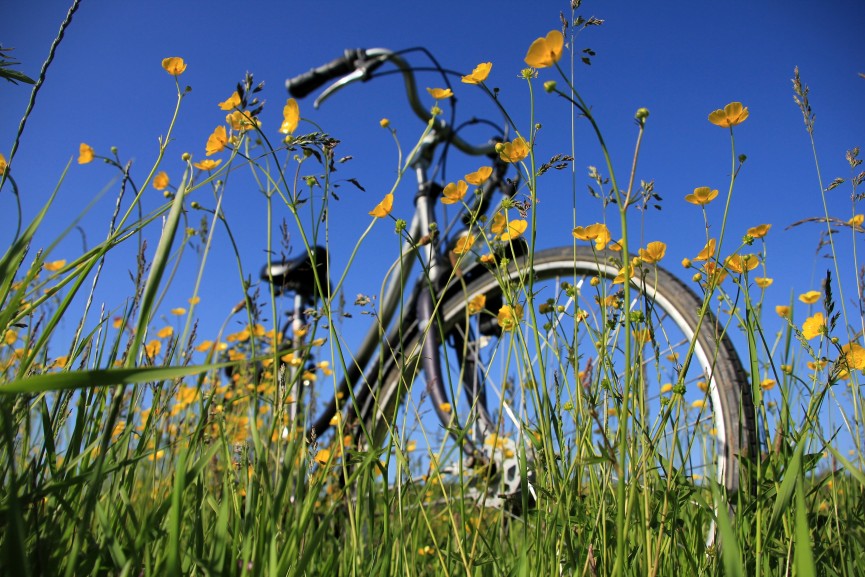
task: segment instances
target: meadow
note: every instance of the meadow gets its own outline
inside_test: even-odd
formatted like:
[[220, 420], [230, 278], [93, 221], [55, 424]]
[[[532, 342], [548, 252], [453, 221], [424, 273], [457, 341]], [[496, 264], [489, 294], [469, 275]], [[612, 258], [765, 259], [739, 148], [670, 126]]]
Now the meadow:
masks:
[[[351, 372], [352, 339], [343, 338], [341, 320], [352, 310], [373, 324], [381, 317], [382, 279], [372, 279], [353, 309], [345, 305], [344, 279], [364, 274], [364, 262], [351, 258], [343, 270], [316, 266], [309, 278], [311, 299], [287, 303], [279, 288], [248, 268], [222, 207], [228, 191], [253, 185], [266, 198], [267, 216], [258, 224], [272, 243], [265, 248], [269, 262], [345, 242], [327, 226], [344, 187], [361, 186], [342, 177], [352, 151], [338, 148], [340, 126], [318, 126], [306, 116], [306, 106], [247, 75], [211, 98], [216, 125], [193, 154], [171, 146], [191, 90], [185, 83], [193, 68], [179, 54], [160, 61], [168, 86], [173, 86], [174, 114], [167, 118], [155, 161], [144, 170], [116, 151], [82, 144], [68, 172], [101, 169], [112, 174], [108, 190], [116, 196], [103, 236], [75, 257], [53, 258], [53, 249], [75, 230], [75, 218], [64, 231], [45, 224], [63, 179], [35, 215], [22, 210], [14, 159], [31, 106], [11, 149], [0, 157], [0, 203], [18, 221], [11, 241], [0, 258], [0, 575], [845, 575], [865, 574], [865, 442], [861, 381], [865, 370], [863, 266], [857, 259], [863, 215], [857, 211], [864, 174], [858, 148], [844, 151], [850, 174], [824, 177], [815, 145], [814, 113], [805, 80], [792, 69], [791, 106], [798, 106], [826, 211], [812, 220], [823, 230], [820, 249], [832, 255], [819, 290], [792, 294], [788, 305], [775, 305], [765, 300], [775, 231], [767, 222], [739, 231], [726, 226], [741, 170], [771, 170], [745, 158], [736, 139], [753, 116], [746, 103], [707, 104], [704, 122], [731, 146], [722, 190], [694, 184], [691, 194], [661, 200], [650, 182], [640, 181], [643, 134], [653, 129], [651, 109], [633, 111], [633, 156], [615, 159], [604, 140], [603, 128], [564, 63], [575, 44], [566, 40], [601, 23], [573, 13], [560, 30], [539, 31], [521, 63], [448, 63], [462, 71], [451, 87], [421, 86], [431, 120], [418, 130], [396, 129], [384, 117], [378, 127], [392, 135], [397, 170], [392, 190], [356, 217], [370, 224], [360, 237], [351, 239], [354, 256], [375, 227], [393, 229], [390, 276], [402, 274], [401, 243], [442, 246], [457, 271], [476, 264], [498, 279], [502, 299], [471, 300], [466, 308], [474, 318], [495, 321], [500, 345], [496, 432], [480, 442], [495, 463], [517, 462], [517, 492], [494, 469], [467, 465], [454, 439], [468, 439], [472, 423], [451, 420], [450, 429], [433, 414], [473, 415], [457, 384], [449, 383], [450, 401], [433, 408], [418, 362], [402, 364], [399, 386], [408, 391], [385, 424], [353, 419], [359, 412], [358, 390], [335, 394], [341, 376]], [[452, 97], [473, 89], [498, 98], [486, 84], [498, 68], [520, 66], [532, 110], [518, 116], [501, 104], [511, 135], [494, 147], [518, 191], [487, 214], [471, 201], [490, 174], [482, 168], [444, 186], [440, 198], [451, 212], [422, 239], [409, 239], [404, 216], [394, 211], [394, 191], [413, 171], [412, 160]], [[686, 340], [667, 355], [651, 299], [641, 299], [631, 279], [657, 279], [659, 266], [670, 270], [699, 297], [697, 317], [713, 325], [717, 349], [731, 339], [741, 360], [742, 422], [753, 423], [753, 443], [735, 450], [736, 467], [716, 471], [717, 429], [702, 418], [714, 399], [705, 381], [684, 376], [695, 345]], [[605, 213], [604, 222], [576, 221], [568, 234], [575, 252], [588, 249], [617, 270], [558, 285], [563, 300], [548, 300], [533, 283], [531, 266], [513, 283], [507, 268], [548, 248], [536, 243], [549, 173], [574, 167]], [[562, 102], [562, 123], [588, 124], [604, 164], [584, 170], [589, 162], [565, 151], [549, 159], [535, 154], [549, 128], [509, 120], [530, 116], [538, 98], [556, 98]], [[655, 219], [654, 204], [687, 203], [703, 219], [707, 236], [689, 259], [672, 263], [663, 241], [643, 242], [642, 219]], [[230, 282], [241, 298], [214, 334], [200, 334], [200, 318], [213, 316], [199, 299], [205, 270], [230, 262]], [[101, 303], [104, 274], [114, 254], [123, 254], [134, 290]], [[27, 90], [51, 81], [50, 58], [38, 77], [28, 79], [5, 57], [0, 73], [18, 83], [2, 90]], [[323, 436], [309, 430], [322, 403], [335, 396], [341, 409]], [[847, 215], [830, 214], [828, 197], [849, 191], [851, 210]], [[187, 295], [174, 288], [178, 270], [196, 270], [195, 289]], [[158, 192], [165, 202], [152, 210], [143, 199]], [[571, 346], [546, 346], [558, 330]], [[582, 290], [589, 305], [568, 306]], [[460, 238], [448, 238], [455, 226], [465, 226]], [[664, 431], [676, 431], [672, 444], [663, 441]]]

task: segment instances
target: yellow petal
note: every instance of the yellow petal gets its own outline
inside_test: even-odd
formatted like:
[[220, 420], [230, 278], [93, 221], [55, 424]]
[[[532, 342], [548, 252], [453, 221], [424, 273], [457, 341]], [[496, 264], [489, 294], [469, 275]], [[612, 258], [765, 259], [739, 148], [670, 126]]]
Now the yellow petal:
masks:
[[765, 236], [771, 228], [772, 224], [762, 224], [757, 226], [749, 228], [746, 233], [749, 236], [753, 238], [761, 238]]
[[378, 205], [371, 211], [368, 213], [371, 215], [378, 218], [383, 218], [390, 214], [393, 206], [394, 195], [392, 193], [388, 193]]
[[440, 100], [452, 97], [454, 92], [449, 88], [445, 89], [439, 88], [427, 88], [428, 93], [436, 100]]
[[294, 98], [287, 99], [287, 101], [283, 111], [284, 119], [281, 127], [280, 132], [284, 134], [292, 134], [297, 127], [299, 122], [299, 108], [298, 104]]
[[501, 240], [508, 241], [517, 238], [525, 232], [528, 224], [526, 220], [519, 219], [517, 220], [513, 220], [508, 223], [508, 230], [501, 235]]
[[650, 264], [659, 262], [664, 256], [667, 247], [665, 243], [659, 241], [649, 242], [646, 249], [639, 249], [639, 257], [645, 262]]
[[513, 163], [518, 162], [528, 156], [529, 152], [529, 148], [527, 142], [521, 137], [519, 137], [511, 142], [502, 143], [502, 145], [497, 147], [500, 157], [504, 162]]
[[88, 145], [84, 143], [80, 143], [79, 151], [78, 164], [86, 164], [92, 161], [94, 157], [94, 152], [93, 148]]
[[241, 105], [241, 101], [239, 93], [235, 90], [229, 98], [224, 101], [219, 103], [218, 105], [222, 110], [226, 111], [230, 111], [240, 106]]
[[228, 142], [227, 132], [224, 126], [219, 125], [209, 137], [206, 144], [206, 155], [209, 156], [223, 150], [226, 146]]
[[464, 181], [461, 180], [456, 183], [450, 183], [446, 185], [443, 191], [441, 200], [442, 204], [454, 204], [461, 201], [465, 195], [468, 189], [468, 184]]
[[473, 185], [478, 186], [488, 179], [492, 172], [492, 167], [487, 166], [483, 166], [476, 171], [472, 173], [465, 175], [465, 179], [468, 183]]
[[162, 60], [162, 66], [170, 75], [177, 76], [183, 73], [187, 66], [183, 59], [179, 57], [169, 57]]
[[471, 250], [475, 243], [476, 239], [475, 235], [469, 234], [458, 239], [453, 250], [454, 254], [459, 255], [465, 254]]
[[491, 61], [477, 65], [473, 70], [472, 74], [461, 77], [461, 82], [469, 84], [479, 84], [487, 78], [490, 72], [492, 65]]
[[812, 290], [803, 294], [798, 297], [800, 301], [806, 304], [813, 304], [817, 302], [821, 296], [821, 293], [817, 291]]
[[525, 59], [527, 65], [534, 68], [542, 68], [549, 67], [556, 63], [561, 57], [564, 41], [563, 35], [557, 30], [552, 30], [545, 37], [536, 39], [530, 46]]
[[822, 312], [818, 312], [806, 319], [802, 327], [802, 334], [808, 341], [823, 333], [826, 326], [824, 317]]
[[169, 184], [169, 177], [165, 171], [161, 171], [154, 177], [153, 184], [154, 189], [160, 191], [165, 189]]

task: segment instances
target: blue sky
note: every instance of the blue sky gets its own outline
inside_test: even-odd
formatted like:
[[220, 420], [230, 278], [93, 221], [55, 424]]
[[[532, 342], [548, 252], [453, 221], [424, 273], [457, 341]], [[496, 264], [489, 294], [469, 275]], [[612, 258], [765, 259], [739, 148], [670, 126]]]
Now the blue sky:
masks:
[[[853, 1], [814, 3], [786, 1], [708, 3], [685, 1], [654, 3], [586, 1], [580, 12], [606, 21], [576, 38], [575, 48], [591, 47], [597, 54], [591, 66], [576, 65], [576, 83], [602, 126], [621, 180], [627, 177], [636, 134], [633, 115], [640, 106], [651, 111], [636, 178], [654, 181], [664, 209], [648, 213], [641, 234], [644, 242], [661, 239], [670, 247], [663, 264], [687, 277], [678, 262], [703, 248], [705, 232], [699, 209], [682, 201], [697, 185], [727, 190], [730, 169], [729, 134], [707, 122], [708, 112], [737, 100], [750, 108], [751, 116], [737, 131], [737, 152], [749, 156], [735, 189], [727, 238], [732, 241], [756, 224], [770, 222], [768, 275], [776, 279], [767, 296], [768, 304], [786, 303], [792, 294], [818, 288], [829, 262], [815, 255], [820, 226], [813, 224], [786, 231], [788, 225], [823, 212], [810, 144], [798, 109], [793, 102], [790, 80], [796, 65], [810, 88], [823, 181], [850, 174], [843, 152], [863, 143], [865, 44], [859, 28], [865, 17], [865, 4]], [[379, 46], [398, 49], [421, 45], [429, 48], [446, 68], [468, 72], [480, 61], [494, 62], [488, 84], [501, 88], [501, 100], [524, 131], [530, 122], [528, 90], [518, 77], [530, 41], [559, 26], [559, 12], [569, 13], [568, 1], [364, 2], [120, 2], [85, 0], [59, 49], [13, 163], [26, 218], [32, 217], [55, 187], [68, 160], [74, 159], [49, 218], [49, 232], [60, 230], [102, 189], [115, 186], [80, 223], [89, 247], [104, 236], [114, 202], [116, 173], [101, 164], [75, 165], [79, 142], [87, 142], [101, 155], [116, 145], [123, 160], [134, 160], [133, 173], [140, 184], [156, 157], [158, 137], [166, 132], [175, 101], [174, 81], [159, 66], [164, 56], [182, 56], [189, 66], [180, 81], [193, 89], [184, 101], [173, 142], [162, 165], [175, 184], [181, 179], [183, 151], [203, 159], [205, 140], [224, 115], [215, 104], [227, 98], [247, 70], [266, 82], [264, 122], [275, 136], [285, 98], [283, 80], [338, 56], [346, 48]], [[404, 146], [409, 147], [423, 128], [407, 109], [397, 78], [389, 77], [343, 91], [315, 112], [308, 101], [300, 101], [301, 113], [340, 140], [339, 154], [355, 157], [337, 175], [359, 180], [366, 193], [344, 186], [331, 214], [334, 266], [341, 271], [356, 240], [369, 222], [366, 214], [393, 184], [397, 156], [391, 137], [377, 125], [382, 116], [391, 119]], [[572, 186], [576, 189], [578, 225], [603, 219], [599, 205], [586, 194], [587, 166], [604, 164], [585, 122], [577, 124], [575, 178], [566, 173], [544, 177], [539, 190], [540, 247], [568, 244], [573, 223]], [[35, 8], [31, 2], [8, 0], [0, 26], [0, 43], [14, 47], [23, 72], [35, 78], [66, 9], [60, 2]], [[224, 208], [240, 245], [245, 269], [255, 275], [264, 261], [264, 201], [251, 182], [235, 179]], [[202, 291], [200, 335], [212, 334], [241, 296], [236, 269], [222, 233]], [[350, 275], [345, 296], [378, 293], [381, 277], [396, 246], [391, 224], [380, 223], [360, 252], [361, 265]], [[570, 152], [569, 110], [565, 102], [541, 92], [541, 81], [556, 77], [547, 69], [536, 84], [536, 121], [543, 125], [538, 144], [540, 158]], [[7, 157], [29, 94], [27, 87], [4, 85], [0, 89], [0, 149]], [[109, 261], [100, 296], [109, 309], [120, 306], [131, 291], [132, 252], [121, 252]], [[460, 84], [460, 118], [497, 115], [494, 108]], [[191, 290], [195, 261], [191, 257], [166, 305], [182, 306]], [[831, 215], [847, 220], [853, 213], [848, 185], [829, 193]], [[11, 197], [0, 191], [0, 234], [7, 243], [15, 220]], [[48, 259], [72, 259], [81, 249], [81, 234], [73, 233]], [[407, 181], [398, 189], [395, 216], [409, 217], [413, 183]], [[476, 160], [453, 157], [447, 176], [452, 181], [479, 166]], [[708, 207], [714, 231], [720, 226], [722, 201]], [[165, 200], [151, 189], [144, 205], [153, 209]], [[838, 236], [849, 255], [850, 232]], [[150, 247], [155, 247], [158, 229], [152, 229]], [[441, 84], [432, 76], [420, 86]], [[289, 217], [283, 206], [276, 220]], [[843, 270], [853, 272], [848, 257]], [[847, 297], [854, 287], [847, 278]]]

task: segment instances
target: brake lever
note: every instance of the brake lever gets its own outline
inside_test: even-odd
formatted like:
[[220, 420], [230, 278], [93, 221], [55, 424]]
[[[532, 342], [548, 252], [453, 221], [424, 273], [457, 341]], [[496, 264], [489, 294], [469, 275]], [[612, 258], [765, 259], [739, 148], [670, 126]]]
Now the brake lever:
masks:
[[373, 71], [386, 62], [387, 57], [377, 57], [373, 59], [360, 61], [354, 71], [342, 77], [329, 86], [313, 101], [313, 106], [316, 110], [329, 97], [343, 88], [354, 82], [359, 80], [364, 82], [370, 79], [370, 76]]
[[346, 86], [358, 80], [366, 80], [368, 76], [368, 73], [366, 69], [359, 68], [345, 76], [344, 76], [329, 86], [317, 97], [313, 103], [313, 106], [316, 110], [329, 97]]

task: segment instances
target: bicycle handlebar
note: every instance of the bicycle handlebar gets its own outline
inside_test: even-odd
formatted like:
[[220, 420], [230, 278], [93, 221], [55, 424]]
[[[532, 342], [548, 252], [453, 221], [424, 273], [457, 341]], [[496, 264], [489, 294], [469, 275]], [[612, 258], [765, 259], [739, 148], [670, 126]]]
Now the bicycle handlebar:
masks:
[[[335, 91], [356, 80], [367, 80], [371, 72], [386, 62], [391, 62], [397, 67], [403, 76], [408, 100], [413, 111], [425, 123], [429, 123], [433, 117], [421, 102], [418, 93], [413, 70], [405, 60], [391, 50], [378, 48], [374, 49], [362, 49], [346, 50], [343, 56], [307, 72], [286, 80], [286, 88], [291, 95], [301, 99], [330, 80], [341, 78], [324, 92], [316, 102], [316, 106]], [[464, 153], [475, 156], [492, 155], [495, 151], [495, 145], [491, 143], [477, 146], [463, 140], [439, 117], [433, 120], [433, 127], [442, 137]]]

